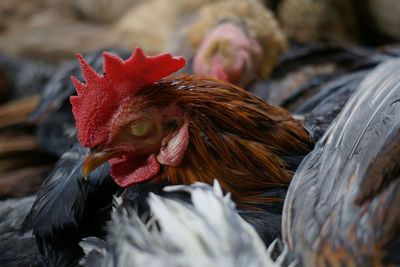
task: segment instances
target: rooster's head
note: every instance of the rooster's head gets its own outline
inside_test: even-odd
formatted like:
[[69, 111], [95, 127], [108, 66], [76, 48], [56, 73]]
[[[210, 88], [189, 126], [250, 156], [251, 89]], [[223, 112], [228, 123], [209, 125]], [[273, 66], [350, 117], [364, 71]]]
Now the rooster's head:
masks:
[[104, 71], [102, 75], [96, 73], [94, 69], [87, 64], [81, 55], [78, 56], [85, 81], [85, 84], [72, 77], [73, 82], [77, 91], [77, 95], [70, 98], [78, 132], [78, 139], [82, 145], [90, 149], [83, 166], [83, 173], [86, 177], [93, 169], [108, 161], [111, 165], [111, 174], [118, 185], [124, 187], [147, 180], [155, 176], [160, 171], [160, 164], [176, 166], [181, 162], [188, 144], [188, 125], [184, 118], [183, 111], [177, 106], [167, 101], [165, 105], [155, 105], [147, 98], [142, 95], [149, 90], [154, 90], [154, 83], [182, 68], [185, 64], [185, 60], [181, 57], [172, 57], [169, 53], [151, 57], [146, 56], [141, 49], [137, 48], [129, 59], [123, 60], [116, 56], [108, 53], [104, 53]]

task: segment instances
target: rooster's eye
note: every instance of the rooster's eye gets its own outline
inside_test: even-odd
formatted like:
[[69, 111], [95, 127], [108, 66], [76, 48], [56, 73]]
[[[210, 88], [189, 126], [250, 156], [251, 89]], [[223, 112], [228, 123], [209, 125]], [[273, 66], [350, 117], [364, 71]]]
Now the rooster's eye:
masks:
[[148, 134], [150, 129], [151, 129], [151, 122], [149, 121], [144, 121], [133, 125], [130, 128], [130, 132], [133, 136], [140, 137], [144, 136]]
[[177, 118], [173, 118], [167, 122], [166, 127], [170, 130], [175, 130], [179, 127], [179, 123]]

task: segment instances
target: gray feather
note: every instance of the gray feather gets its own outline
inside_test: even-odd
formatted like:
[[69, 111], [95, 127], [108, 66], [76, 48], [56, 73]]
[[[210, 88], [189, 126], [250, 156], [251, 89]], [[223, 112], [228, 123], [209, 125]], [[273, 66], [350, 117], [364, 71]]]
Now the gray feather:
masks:
[[[315, 148], [302, 162], [291, 183], [285, 203], [283, 217], [283, 236], [295, 253], [300, 254], [304, 266], [318, 266], [322, 261], [327, 265], [340, 264], [344, 266], [354, 264], [358, 266], [369, 266], [372, 261], [385, 262], [388, 255], [394, 251], [387, 250], [385, 246], [400, 235], [395, 229], [400, 229], [400, 220], [392, 219], [400, 216], [399, 212], [387, 199], [400, 199], [399, 175], [395, 172], [387, 173], [388, 169], [395, 170], [400, 164], [398, 158], [393, 157], [393, 153], [383, 153], [398, 142], [394, 135], [399, 134], [400, 122], [400, 59], [394, 59], [381, 64], [364, 79], [355, 93], [318, 143]], [[370, 169], [374, 162], [389, 154], [391, 160], [381, 161], [392, 165], [389, 169], [386, 165], [375, 166], [376, 172], [382, 174], [386, 178], [371, 177]], [[391, 236], [382, 231], [389, 226]], [[365, 200], [368, 195], [369, 200], [361, 203], [361, 199]], [[376, 186], [375, 190], [370, 188]]]

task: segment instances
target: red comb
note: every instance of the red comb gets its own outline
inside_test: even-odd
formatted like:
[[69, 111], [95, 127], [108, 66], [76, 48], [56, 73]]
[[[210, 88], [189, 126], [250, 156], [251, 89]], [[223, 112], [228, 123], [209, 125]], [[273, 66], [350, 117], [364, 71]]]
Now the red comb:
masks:
[[120, 104], [122, 100], [128, 97], [134, 96], [144, 88], [182, 68], [185, 64], [185, 59], [181, 57], [174, 57], [170, 54], [162, 54], [157, 56], [151, 57], [146, 56], [141, 48], [136, 48], [131, 57], [125, 61], [115, 55], [106, 52], [103, 53], [104, 63], [104, 75], [99, 75], [95, 71], [83, 58], [80, 54], [77, 54], [84, 78], [87, 83], [82, 83], [74, 77], [70, 77], [79, 95], [70, 97], [72, 107], [72, 111], [76, 121], [76, 126], [78, 130], [78, 138], [81, 144], [86, 147], [94, 147], [106, 141], [108, 137], [110, 119]]

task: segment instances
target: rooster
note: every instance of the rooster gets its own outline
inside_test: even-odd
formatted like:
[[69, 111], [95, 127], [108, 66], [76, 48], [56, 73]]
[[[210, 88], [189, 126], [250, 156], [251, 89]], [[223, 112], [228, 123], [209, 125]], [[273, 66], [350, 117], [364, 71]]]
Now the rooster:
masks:
[[[101, 229], [108, 217], [102, 215], [110, 204], [114, 193], [121, 189], [138, 195], [144, 200], [147, 192], [158, 190], [166, 185], [185, 184], [200, 182], [211, 184], [217, 178], [223, 190], [231, 193], [241, 215], [253, 225], [267, 244], [279, 235], [280, 214], [287, 187], [295, 170], [303, 158], [314, 146], [307, 132], [287, 111], [267, 104], [250, 93], [231, 84], [215, 79], [186, 75], [168, 76], [186, 65], [183, 57], [172, 57], [169, 53], [148, 58], [138, 47], [129, 59], [123, 60], [111, 53], [104, 53], [104, 74], [98, 75], [79, 54], [78, 56], [86, 84], [72, 78], [78, 94], [71, 97], [72, 111], [76, 121], [78, 141], [85, 147], [90, 149], [86, 156], [83, 148], [75, 147], [73, 153], [67, 152], [43, 186], [31, 211], [24, 223], [23, 230], [33, 229], [40, 248], [49, 265], [68, 265], [83, 253], [69, 247], [76, 246], [81, 238], [88, 236], [93, 229], [91, 223], [96, 222], [96, 229]], [[125, 193], [127, 204], [131, 194]], [[111, 177], [107, 176], [108, 168], [109, 161]]]
[[83, 175], [87, 176], [93, 169], [109, 160], [111, 167], [111, 175], [119, 186], [126, 187], [152, 179], [157, 183], [167, 181], [172, 184], [190, 184], [196, 181], [211, 183], [214, 178], [218, 178], [225, 190], [231, 192], [236, 202], [245, 205], [255, 201], [260, 203], [280, 200], [262, 195], [272, 187], [285, 187], [289, 184], [291, 176], [304, 155], [308, 153], [312, 147], [308, 134], [301, 124], [292, 118], [290, 114], [282, 109], [270, 106], [254, 96], [237, 87], [218, 80], [185, 75], [173, 77], [165, 77], [185, 66], [185, 60], [166, 54], [156, 57], [146, 57], [141, 49], [136, 49], [133, 55], [125, 61], [111, 54], [104, 53], [104, 75], [99, 75], [78, 55], [86, 84], [72, 78], [79, 96], [71, 96], [72, 108], [78, 131], [78, 139], [83, 146], [91, 149], [84, 162]]

